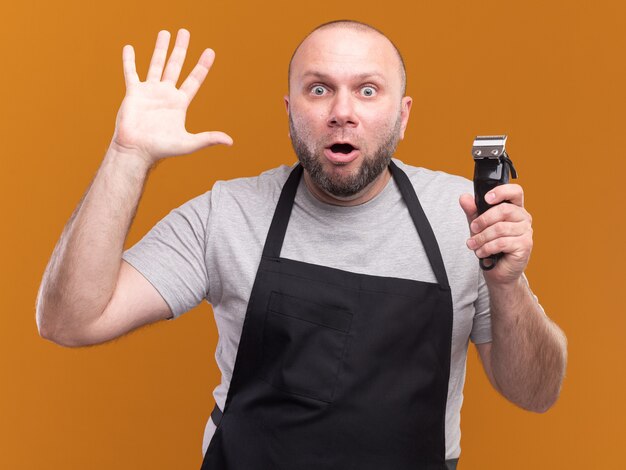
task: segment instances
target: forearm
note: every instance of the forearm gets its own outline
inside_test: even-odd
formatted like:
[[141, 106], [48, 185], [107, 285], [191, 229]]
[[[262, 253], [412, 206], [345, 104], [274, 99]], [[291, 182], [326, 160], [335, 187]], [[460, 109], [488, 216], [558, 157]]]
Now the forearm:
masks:
[[137, 208], [150, 167], [146, 160], [129, 153], [123, 153], [110, 146], [95, 177], [65, 227], [46, 268], [38, 294], [36, 316], [40, 334], [45, 337], [60, 342], [66, 342], [86, 325], [98, 318], [108, 304], [116, 285], [124, 243]]
[[558, 398], [565, 371], [567, 359], [567, 340], [562, 331], [544, 313], [532, 294], [527, 283], [522, 277], [516, 284], [505, 288], [499, 287], [489, 287], [490, 295], [493, 340], [491, 350], [491, 362], [494, 379], [499, 389], [509, 400], [526, 409], [541, 412], [546, 411]]

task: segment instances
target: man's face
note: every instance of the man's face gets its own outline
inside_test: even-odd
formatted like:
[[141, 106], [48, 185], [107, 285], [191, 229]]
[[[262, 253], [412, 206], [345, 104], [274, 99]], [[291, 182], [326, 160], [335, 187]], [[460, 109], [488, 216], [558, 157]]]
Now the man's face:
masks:
[[373, 32], [337, 27], [315, 31], [301, 46], [292, 61], [289, 97], [285, 97], [289, 114], [290, 134], [294, 149], [301, 163], [315, 184], [329, 194], [341, 198], [349, 198], [357, 194], [381, 175], [387, 167], [399, 140], [403, 138], [411, 105], [411, 98], [402, 96], [402, 79], [399, 59], [393, 47], [385, 37]]

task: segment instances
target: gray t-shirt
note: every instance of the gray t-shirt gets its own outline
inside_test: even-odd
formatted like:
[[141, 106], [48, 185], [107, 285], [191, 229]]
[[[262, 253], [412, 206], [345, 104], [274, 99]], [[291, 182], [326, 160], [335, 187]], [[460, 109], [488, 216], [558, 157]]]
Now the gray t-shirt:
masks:
[[[293, 167], [284, 165], [253, 177], [216, 182], [212, 189], [173, 210], [153, 227], [138, 243], [124, 252], [123, 258], [146, 277], [169, 305], [175, 318], [196, 306], [205, 299], [212, 305], [219, 336], [215, 357], [222, 375], [221, 383], [212, 392], [217, 403], [223, 410], [231, 378], [247, 305], [268, 230], [282, 187]], [[301, 178], [281, 253], [282, 257], [359, 273], [436, 282], [421, 242], [395, 181], [391, 178], [385, 188], [376, 197], [362, 205], [347, 207], [326, 204], [313, 197]], [[477, 344], [492, 341], [488, 292], [475, 255], [465, 245], [470, 229], [458, 201], [460, 194], [474, 192], [471, 180], [412, 166], [393, 160], [408, 175], [437, 238], [451, 287], [454, 308], [451, 365], [446, 413], [446, 459], [458, 458], [460, 453], [460, 411], [462, 403], [468, 339]], [[215, 429], [213, 422], [208, 419], [201, 450], [205, 453]]]

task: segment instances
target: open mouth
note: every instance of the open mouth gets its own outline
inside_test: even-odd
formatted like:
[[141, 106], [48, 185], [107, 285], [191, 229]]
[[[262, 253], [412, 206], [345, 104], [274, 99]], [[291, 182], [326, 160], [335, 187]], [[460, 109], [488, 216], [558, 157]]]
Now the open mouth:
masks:
[[350, 144], [345, 143], [336, 143], [338, 144], [333, 144], [330, 148], [330, 149], [333, 153], [348, 154], [355, 150], [355, 147]]
[[360, 153], [358, 148], [349, 143], [334, 143], [325, 149], [324, 153], [327, 159], [331, 161], [333, 164], [341, 166], [346, 165], [354, 160], [358, 157]]

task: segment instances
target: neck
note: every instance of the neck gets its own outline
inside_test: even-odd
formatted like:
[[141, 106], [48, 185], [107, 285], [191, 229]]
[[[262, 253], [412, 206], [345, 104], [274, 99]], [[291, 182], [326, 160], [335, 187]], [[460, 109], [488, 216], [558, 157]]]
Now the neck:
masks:
[[317, 185], [311, 178], [308, 172], [305, 169], [303, 175], [307, 188], [314, 197], [322, 202], [333, 205], [344, 206], [356, 206], [368, 202], [379, 194], [386, 186], [391, 176], [391, 170], [388, 168], [373, 181], [359, 192], [351, 196], [345, 197], [341, 197], [330, 194]]

